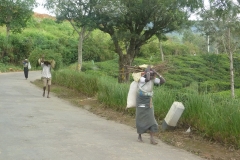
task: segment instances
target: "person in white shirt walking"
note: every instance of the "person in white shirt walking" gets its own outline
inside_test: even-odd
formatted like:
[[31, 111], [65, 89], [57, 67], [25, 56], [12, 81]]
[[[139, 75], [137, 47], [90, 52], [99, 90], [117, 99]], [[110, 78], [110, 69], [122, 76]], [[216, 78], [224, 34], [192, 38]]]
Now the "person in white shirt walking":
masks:
[[51, 98], [49, 97], [51, 82], [51, 62], [43, 60], [45, 59], [43, 57], [41, 61], [42, 72], [43, 88], [43, 97], [45, 97], [46, 86], [47, 87], [48, 85], [48, 89], [47, 98]]

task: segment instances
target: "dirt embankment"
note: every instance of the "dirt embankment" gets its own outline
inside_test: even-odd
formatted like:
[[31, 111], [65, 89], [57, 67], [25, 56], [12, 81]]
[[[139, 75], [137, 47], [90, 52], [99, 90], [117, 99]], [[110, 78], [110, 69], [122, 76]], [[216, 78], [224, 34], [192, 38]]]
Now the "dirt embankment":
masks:
[[56, 18], [52, 16], [47, 14], [43, 14], [37, 13], [35, 11], [34, 16], [34, 17], [42, 19], [47, 18], [55, 20]]

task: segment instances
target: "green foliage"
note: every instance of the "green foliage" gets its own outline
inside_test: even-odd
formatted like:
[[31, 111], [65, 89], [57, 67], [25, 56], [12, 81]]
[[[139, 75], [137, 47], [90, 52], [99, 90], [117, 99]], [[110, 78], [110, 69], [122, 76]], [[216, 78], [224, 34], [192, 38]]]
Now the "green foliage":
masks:
[[[185, 109], [178, 123], [182, 126], [190, 126], [195, 129], [206, 138], [212, 139], [227, 145], [233, 145], [238, 148], [240, 145], [239, 127], [240, 117], [239, 99], [231, 99], [230, 96], [225, 97], [220, 94], [205, 94], [199, 95], [197, 91], [197, 84], [193, 84], [189, 87], [184, 89], [170, 89], [165, 85], [159, 87], [155, 87], [154, 90], [153, 102], [155, 110], [155, 116], [158, 121], [164, 119], [174, 101], [182, 102], [185, 108]], [[118, 84], [116, 78], [112, 78], [106, 75], [101, 77], [97, 75], [69, 70], [60, 70], [53, 73], [53, 82], [76, 90], [89, 96], [97, 96], [99, 101], [108, 107], [120, 112], [124, 112], [127, 104], [127, 96], [130, 84], [130, 83]], [[135, 109], [129, 109], [128, 114], [134, 115]]]
[[[191, 88], [194, 84], [194, 90], [198, 93], [213, 93], [221, 91], [228, 91], [230, 88], [230, 77], [228, 57], [227, 55], [203, 54], [205, 55], [201, 55], [171, 56], [166, 56], [165, 70], [161, 73], [165, 78], [168, 82], [164, 85], [169, 88], [174, 89]], [[110, 76], [114, 78], [118, 78], [118, 59], [101, 62], [96, 62], [90, 61], [83, 64], [84, 67], [82, 68], [83, 72], [100, 76]], [[159, 64], [159, 60], [155, 59], [151, 61], [147, 59], [143, 58], [136, 58], [131, 66], [136, 66], [144, 64], [156, 65]], [[239, 69], [236, 69], [235, 76], [235, 89], [240, 88], [240, 83]], [[235, 54], [234, 61], [236, 63], [240, 62], [240, 56], [236, 55]], [[75, 63], [72, 68], [75, 69], [76, 67]]]
[[229, 90], [231, 86], [230, 87], [230, 83], [229, 81], [225, 82], [213, 80], [209, 80], [211, 81], [206, 81], [200, 84], [199, 85], [199, 91], [202, 92], [214, 92], [212, 93], [226, 90]]
[[[117, 59], [113, 59], [115, 60], [111, 60], [102, 62], [95, 63], [99, 70], [106, 75], [110, 76], [114, 78], [117, 78], [118, 76], [119, 71], [118, 66], [118, 61]], [[102, 72], [103, 71], [105, 72]]]
[[[200, 93], [207, 92], [216, 92], [230, 89], [230, 76], [228, 56], [225, 54], [215, 55], [217, 54], [206, 54], [202, 55], [191, 56], [193, 55], [185, 56], [170, 56], [166, 57], [167, 61], [168, 61], [167, 66], [168, 70], [163, 74], [166, 78], [169, 83], [166, 83], [166, 86], [173, 88], [181, 88], [190, 86], [195, 81], [198, 85], [198, 90]], [[239, 88], [240, 86], [239, 80], [240, 82], [239, 72], [235, 72], [235, 88]], [[234, 58], [234, 62], [240, 62], [240, 58], [237, 54]]]
[[[56, 23], [55, 20], [47, 18], [42, 19], [40, 18], [32, 17], [28, 23], [26, 24], [30, 25], [20, 34], [14, 34], [7, 40], [5, 35], [0, 34], [0, 53], [1, 58], [5, 57], [5, 60], [8, 60], [7, 63], [12, 63], [17, 64], [24, 59], [29, 57], [31, 53], [35, 50], [52, 50], [56, 53], [60, 53], [62, 57], [62, 65], [68, 65], [77, 61], [78, 57], [78, 35], [73, 29], [69, 22], [65, 21], [61, 23]], [[108, 35], [98, 30], [94, 30], [90, 35], [83, 47], [83, 60], [94, 60], [94, 62], [97, 62], [112, 59], [116, 57], [116, 55], [112, 47], [112, 41]], [[38, 61], [35, 59], [31, 61]], [[2, 28], [0, 26], [0, 31]]]
[[54, 20], [48, 18], [44, 18], [43, 20], [42, 18], [41, 24], [46, 27], [43, 27], [47, 29], [48, 26], [55, 26], [55, 24], [56, 24]]
[[11, 60], [11, 62], [19, 63], [19, 61], [23, 60], [28, 58], [33, 48], [33, 44], [32, 40], [27, 38], [20, 34], [15, 34], [10, 37], [9, 42], [11, 46], [10, 50], [7, 51], [9, 51], [8, 54], [10, 56]]
[[[222, 97], [231, 98], [231, 91], [229, 90], [225, 90], [227, 91], [222, 91], [214, 93], [214, 95]], [[240, 98], [240, 89], [235, 89], [235, 98], [238, 99]]]
[[[6, 37], [0, 34], [0, 55], [3, 59], [5, 57], [5, 62], [9, 63], [13, 63], [18, 65], [23, 59], [28, 58], [29, 55], [32, 50], [33, 46], [33, 45], [32, 41], [20, 34], [14, 34], [8, 39], [6, 39]], [[6, 59], [6, 56], [7, 57], [9, 58]]]
[[[56, 68], [59, 68], [63, 64], [68, 64], [72, 63], [76, 61], [77, 44], [77, 40], [75, 37], [71, 37], [67, 36], [68, 32], [66, 31], [62, 32], [62, 34], [55, 34], [58, 30], [58, 26], [63, 29], [64, 28], [68, 30], [70, 29], [69, 26], [64, 23], [62, 24], [56, 24], [53, 20], [49, 19], [45, 19], [39, 22], [32, 20], [34, 25], [39, 24], [42, 28], [41, 30], [33, 28], [29, 28], [25, 30], [22, 34], [15, 34], [11, 36], [9, 42], [11, 43], [8, 46], [8, 56], [12, 63], [19, 63], [23, 59], [36, 56], [38, 59], [30, 59], [36, 67], [37, 61], [42, 53], [37, 53], [40, 55], [29, 55], [33, 52], [35, 54], [36, 50], [42, 52], [42, 50], [51, 50], [50, 52], [56, 55], [51, 56], [54, 57], [55, 61], [59, 61], [56, 64]], [[49, 31], [50, 30], [55, 32], [45, 32], [46, 27]], [[7, 50], [3, 48], [7, 46], [2, 46], [4, 52]], [[5, 41], [4, 37], [2, 41]]]
[[[186, 8], [196, 9], [200, 6], [198, 5], [189, 6], [188, 3], [173, 0], [167, 1], [154, 1], [156, 0], [146, 1], [139, 0], [131, 1], [127, 1], [123, 0], [117, 1], [113, 1], [112, 3], [108, 3], [108, 1], [102, 0], [98, 1], [98, 5], [94, 8], [95, 18], [94, 20], [98, 29], [110, 35], [114, 43], [115, 50], [119, 56], [119, 70], [123, 70], [122, 66], [131, 65], [131, 64], [135, 57], [139, 55], [139, 51], [142, 45], [146, 44], [154, 35], [164, 35], [173, 31], [180, 29], [180, 26], [185, 26], [187, 23], [187, 16], [188, 12]], [[125, 74], [119, 73], [119, 82], [124, 82], [128, 80], [128, 76]], [[197, 1], [197, 4], [201, 4], [203, 2]], [[186, 53], [187, 51], [182, 52]], [[182, 50], [185, 48], [181, 48]]]
[[11, 72], [22, 71], [23, 70], [22, 66], [18, 66], [14, 65], [4, 62], [1, 61], [5, 61], [1, 59], [0, 62], [0, 75], [2, 71], [3, 72]]
[[17, 1], [1, 0], [0, 3], [1, 12], [0, 17], [0, 26], [5, 25], [8, 31], [7, 32], [11, 30], [11, 31], [16, 32], [21, 32], [24, 27], [25, 29], [27, 20], [30, 19], [33, 13], [32, 10], [36, 2], [34, 1], [36, 0], [25, 0]]
[[77, 45], [77, 39], [74, 38], [74, 39], [70, 37], [67, 37], [63, 36], [65, 37], [60, 37], [58, 43], [63, 45], [61, 45], [57, 47], [57, 52], [58, 50], [61, 54], [63, 58], [63, 63], [64, 65], [68, 65], [77, 61], [77, 51], [78, 53], [77, 48], [78, 50]]
[[157, 64], [161, 61], [160, 60], [156, 58], [150, 58], [152, 57], [148, 58], [135, 58], [132, 64], [132, 66], [136, 66], [144, 64], [155, 65], [153, 64]]
[[129, 85], [130, 84], [120, 84], [115, 80], [117, 79], [112, 79], [107, 76], [103, 77], [100, 78], [98, 82], [98, 92], [97, 97], [99, 101], [104, 103], [105, 104], [109, 107], [113, 108], [118, 111], [123, 111], [123, 110], [126, 105], [127, 96]]
[[192, 53], [198, 54], [199, 53], [206, 53], [207, 51], [207, 45], [206, 38], [203, 36], [199, 34], [194, 34], [191, 30], [188, 30], [184, 31], [182, 40], [184, 44], [185, 43], [188, 46], [192, 46]]
[[159, 47], [159, 43], [157, 39], [155, 38], [157, 37], [152, 37], [154, 38], [151, 38], [150, 42], [146, 44], [145, 44], [141, 47], [140, 54], [138, 56], [149, 58], [151, 56], [157, 56], [157, 54], [159, 58], [160, 56]]
[[115, 58], [116, 56], [116, 54], [111, 47], [113, 45], [111, 40], [109, 36], [106, 34], [98, 30], [94, 30], [89, 38], [86, 39], [83, 44], [83, 60], [85, 61], [89, 61], [94, 60], [92, 61], [99, 62], [104, 61]]
[[[201, 52], [197, 46], [191, 43], [186, 42], [184, 44], [172, 42], [171, 40], [167, 40], [169, 41], [162, 42], [162, 46], [163, 52], [165, 56], [176, 55], [192, 55], [201, 54]], [[161, 61], [161, 57], [159, 45], [159, 43], [156, 39], [154, 40], [149, 42], [141, 47], [141, 51], [138, 57], [141, 57], [146, 58], [150, 61], [153, 59], [157, 59], [160, 61]]]
[[0, 34], [0, 59], [1, 59], [6, 56], [8, 56], [4, 53], [6, 53], [8, 46], [7, 40], [5, 36], [2, 35], [4, 34]]
[[60, 70], [56, 72], [53, 72], [53, 83], [64, 86], [69, 88], [74, 89], [87, 95], [88, 96], [95, 96], [95, 95], [98, 91], [97, 83], [98, 79], [98, 77], [80, 72], [69, 70]]
[[36, 48], [36, 49], [32, 51], [30, 56], [29, 59], [30, 63], [31, 61], [31, 65], [36, 67], [39, 66], [38, 61], [38, 59], [42, 57], [43, 55], [45, 58], [45, 60], [54, 60], [56, 63], [55, 68], [53, 69], [57, 70], [62, 67], [63, 63], [62, 65], [62, 55], [59, 53], [54, 52], [54, 50], [48, 49], [43, 50], [39, 48]]
[[187, 55], [192, 54], [192, 52], [189, 47], [190, 46], [183, 45], [185, 44], [175, 43], [171, 43], [171, 41], [166, 41], [168, 42], [164, 42], [163, 45], [163, 51], [164, 55]]
[[32, 39], [33, 40], [34, 48], [49, 49], [54, 50], [54, 52], [61, 53], [63, 61], [62, 63], [66, 65], [76, 62], [77, 58], [77, 49], [78, 41], [75, 34], [73, 34], [73, 32], [72, 27], [68, 24], [70, 23], [64, 22], [59, 24], [54, 21], [55, 20], [45, 18], [45, 19], [41, 20], [39, 24], [39, 28], [41, 28], [41, 33], [37, 32], [37, 30], [30, 28], [29, 29], [25, 31], [26, 36]]
[[27, 22], [27, 24], [26, 22], [28, 29], [29, 27], [34, 28], [38, 28], [39, 26], [39, 24], [37, 20], [33, 15]]
[[[210, 96], [208, 97], [212, 99], [212, 101], [211, 105], [205, 106], [204, 107], [204, 112], [202, 113], [208, 113], [202, 118], [203, 120], [202, 125], [206, 125], [207, 126], [203, 126], [203, 130], [205, 130], [205, 133], [207, 137], [213, 137], [214, 140], [223, 142], [228, 145], [233, 144], [239, 148], [240, 146], [239, 141], [240, 143], [239, 131], [239, 127], [238, 127], [240, 119], [239, 116], [239, 104], [238, 106], [239, 101], [238, 99], [234, 100], [235, 99], [221, 97], [217, 96]], [[212, 128], [210, 129], [206, 129], [207, 128]]]

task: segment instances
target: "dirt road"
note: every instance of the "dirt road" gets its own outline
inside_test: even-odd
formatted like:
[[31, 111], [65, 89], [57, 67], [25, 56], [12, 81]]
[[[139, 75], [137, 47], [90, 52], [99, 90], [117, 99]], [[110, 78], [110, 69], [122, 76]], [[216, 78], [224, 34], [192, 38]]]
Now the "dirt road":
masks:
[[202, 158], [182, 150], [167, 145], [158, 140], [158, 145], [154, 146], [149, 143], [149, 135], [143, 135], [144, 143], [137, 142], [137, 137], [136, 130], [128, 126], [104, 119], [93, 114], [84, 109], [73, 106], [67, 102], [56, 97], [52, 93], [51, 98], [42, 97], [42, 90], [29, 82], [41, 77], [40, 71], [31, 71], [29, 74], [29, 79], [25, 80], [23, 72], [11, 73], [0, 73], [0, 160], [144, 160], [148, 159], [155, 160], [201, 160]]

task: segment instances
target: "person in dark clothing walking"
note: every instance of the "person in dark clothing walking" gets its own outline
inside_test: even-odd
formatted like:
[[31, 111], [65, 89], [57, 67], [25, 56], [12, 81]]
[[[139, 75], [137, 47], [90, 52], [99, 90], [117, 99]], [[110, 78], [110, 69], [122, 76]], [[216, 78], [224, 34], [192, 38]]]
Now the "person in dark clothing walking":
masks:
[[24, 73], [24, 75], [27, 81], [28, 76], [28, 72], [29, 72], [28, 66], [29, 62], [28, 59], [26, 59], [21, 63], [23, 63]]
[[[153, 92], [153, 88], [154, 84], [160, 85], [161, 84], [165, 83], [166, 81], [161, 75], [152, 68], [148, 66], [143, 75], [139, 80], [138, 83], [137, 99], [136, 100], [137, 104], [136, 105], [136, 123], [137, 133], [139, 134], [138, 139], [138, 141], [143, 142], [141, 134], [146, 133], [148, 130], [150, 134], [150, 143], [156, 145], [157, 143], [154, 138], [154, 132], [155, 134], [158, 130], [158, 125], [155, 119], [154, 114], [154, 107], [152, 102]], [[158, 78], [155, 77], [157, 76]]]

